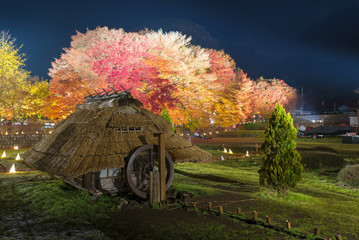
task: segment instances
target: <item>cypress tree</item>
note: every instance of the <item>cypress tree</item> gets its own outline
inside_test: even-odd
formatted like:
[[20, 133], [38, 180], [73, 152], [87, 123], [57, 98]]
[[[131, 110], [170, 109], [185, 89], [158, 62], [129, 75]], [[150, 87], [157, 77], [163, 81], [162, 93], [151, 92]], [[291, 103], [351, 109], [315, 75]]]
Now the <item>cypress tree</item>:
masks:
[[301, 161], [301, 157], [296, 149], [296, 144], [295, 140], [297, 135], [297, 132], [293, 125], [293, 120], [291, 117], [290, 113], [287, 114], [282, 106], [278, 103], [277, 103], [274, 111], [269, 119], [268, 127], [265, 133], [265, 140], [262, 146], [264, 153], [262, 160], [262, 166], [258, 171], [260, 184], [263, 185], [267, 184], [270, 187], [274, 189], [281, 194], [286, 195], [290, 187], [295, 187], [296, 185], [301, 179], [303, 168], [300, 162]]

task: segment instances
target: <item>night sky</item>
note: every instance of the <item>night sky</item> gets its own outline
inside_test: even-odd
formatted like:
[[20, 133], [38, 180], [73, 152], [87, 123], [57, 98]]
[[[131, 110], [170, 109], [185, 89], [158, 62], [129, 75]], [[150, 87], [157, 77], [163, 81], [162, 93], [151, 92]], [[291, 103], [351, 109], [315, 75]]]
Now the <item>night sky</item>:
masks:
[[98, 27], [121, 28], [128, 32], [137, 31], [146, 28], [156, 30], [161, 28], [165, 31], [179, 31], [193, 38], [192, 43], [204, 47], [222, 49], [234, 58], [238, 68], [242, 69], [253, 79], [260, 77], [282, 79], [290, 85], [299, 89], [303, 87], [306, 107], [319, 106], [324, 99], [326, 107], [331, 107], [335, 100], [338, 107], [342, 104], [357, 107], [359, 95], [353, 92], [359, 85], [359, 0], [333, 1], [267, 1], [216, 1], [212, 3], [195, 1], [179, 1], [175, 3], [170, 1], [109, 1], [73, 0], [35, 1], [2, 0], [0, 7], [0, 30], [7, 30], [17, 39], [16, 43], [23, 46], [23, 51], [28, 55], [27, 68], [34, 74], [49, 79], [47, 74], [53, 60], [59, 58], [65, 47], [69, 47], [72, 35], [76, 34], [76, 30], [81, 32]]

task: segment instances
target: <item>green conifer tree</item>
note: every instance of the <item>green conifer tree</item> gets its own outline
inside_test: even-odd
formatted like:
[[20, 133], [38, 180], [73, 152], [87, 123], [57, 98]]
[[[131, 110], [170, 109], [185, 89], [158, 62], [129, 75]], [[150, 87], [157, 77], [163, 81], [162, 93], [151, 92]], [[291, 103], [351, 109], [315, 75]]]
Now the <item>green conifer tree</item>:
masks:
[[262, 167], [258, 170], [259, 176], [259, 180], [261, 185], [267, 184], [281, 194], [286, 195], [290, 187], [295, 187], [296, 185], [301, 179], [303, 168], [300, 162], [301, 161], [301, 157], [296, 149], [296, 144], [295, 140], [297, 132], [293, 125], [293, 120], [291, 117], [290, 113], [287, 114], [282, 106], [277, 103], [274, 111], [269, 119], [268, 127], [265, 133], [265, 140], [261, 147], [264, 151], [264, 155], [262, 159]]

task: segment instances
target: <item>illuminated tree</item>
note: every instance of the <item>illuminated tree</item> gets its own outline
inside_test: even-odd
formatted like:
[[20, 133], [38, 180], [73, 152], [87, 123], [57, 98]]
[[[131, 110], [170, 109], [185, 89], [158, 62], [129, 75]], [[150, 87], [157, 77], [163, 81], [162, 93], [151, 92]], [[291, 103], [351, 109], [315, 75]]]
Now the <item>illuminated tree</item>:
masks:
[[39, 76], [33, 76], [35, 77], [31, 77], [26, 80], [28, 87], [29, 87], [24, 99], [23, 109], [21, 111], [23, 116], [27, 118], [38, 117], [44, 116], [46, 114], [43, 110], [44, 106], [49, 103], [47, 101], [50, 94], [49, 87], [49, 83], [45, 80], [42, 78], [37, 77]]
[[[60, 70], [54, 76], [51, 80], [50, 85], [50, 95], [47, 99], [47, 103], [44, 107], [44, 114], [48, 117], [55, 120], [61, 120], [67, 117], [71, 113], [75, 110], [76, 105], [84, 102], [85, 97], [89, 95], [89, 92], [93, 92], [93, 90], [84, 79], [80, 75], [80, 74], [74, 71], [70, 71]], [[98, 87], [101, 87], [100, 83]]]
[[24, 69], [25, 65], [26, 58], [24, 53], [20, 53], [22, 46], [16, 48], [15, 41], [16, 39], [11, 37], [9, 33], [5, 31], [1, 31], [0, 34], [0, 77], [5, 80], [15, 79], [19, 79], [23, 80], [28, 77], [30, 73]]
[[264, 151], [264, 155], [262, 159], [262, 166], [258, 171], [261, 185], [266, 184], [285, 196], [290, 187], [295, 187], [296, 185], [301, 179], [303, 168], [300, 162], [301, 161], [301, 157], [296, 149], [296, 144], [295, 140], [297, 135], [297, 132], [293, 125], [293, 120], [291, 117], [290, 113], [287, 114], [282, 106], [277, 103], [274, 111], [269, 119], [267, 130], [265, 132], [265, 140], [261, 147]]
[[244, 122], [252, 119], [256, 115], [262, 118], [268, 118], [273, 111], [277, 102], [284, 106], [285, 109], [290, 110], [295, 109], [298, 97], [297, 90], [293, 88], [286, 84], [283, 80], [275, 79], [268, 79], [260, 78], [254, 81], [248, 78], [246, 74], [245, 75], [241, 69], [236, 75], [235, 79], [236, 83], [240, 88], [237, 92], [236, 98], [240, 111], [240, 115]]
[[29, 78], [30, 73], [24, 69], [26, 59], [24, 54], [20, 52], [21, 46], [16, 48], [15, 41], [8, 32], [2, 31], [0, 34], [0, 104], [2, 111], [2, 116], [9, 118], [12, 118], [18, 121], [22, 121], [27, 117], [31, 117], [40, 114], [41, 106], [48, 94], [48, 86], [45, 81], [37, 77]]
[[168, 32], [143, 30], [137, 33], [127, 33], [122, 29], [109, 29], [104, 27], [77, 34], [72, 37], [71, 46], [65, 49], [61, 57], [52, 63], [52, 67], [49, 71], [51, 91], [51, 103], [54, 110], [52, 116], [62, 118], [74, 111], [75, 104], [83, 102], [88, 91], [114, 88], [119, 91], [123, 87], [130, 90], [134, 97], [143, 102], [145, 107], [159, 114], [165, 108], [175, 124], [184, 124], [206, 126], [212, 120], [217, 124], [227, 126], [244, 121], [256, 114], [264, 115], [273, 109], [268, 105], [274, 104], [278, 101], [286, 105], [284, 98], [271, 98], [267, 105], [257, 102], [258, 89], [265, 87], [266, 93], [280, 90], [279, 94], [288, 95], [284, 87], [279, 84], [260, 84], [248, 78], [243, 71], [235, 72], [235, 63], [231, 57], [222, 50], [207, 49], [191, 45], [191, 38], [178, 32]]
[[254, 90], [254, 94], [256, 97], [256, 101], [253, 102], [255, 113], [260, 116], [265, 118], [269, 117], [271, 113], [274, 110], [276, 103], [280, 103], [286, 110], [290, 110], [295, 109], [298, 96], [297, 90], [287, 85], [283, 80], [275, 79], [265, 79], [261, 78], [255, 81]]

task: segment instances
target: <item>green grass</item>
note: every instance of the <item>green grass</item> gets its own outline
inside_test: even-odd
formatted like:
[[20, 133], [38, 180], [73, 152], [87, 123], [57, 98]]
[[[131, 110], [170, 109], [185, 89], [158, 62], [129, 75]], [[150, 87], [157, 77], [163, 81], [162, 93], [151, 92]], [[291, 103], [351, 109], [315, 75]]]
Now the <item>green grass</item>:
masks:
[[221, 138], [240, 138], [257, 137], [264, 137], [264, 130], [239, 130], [235, 131], [228, 131], [222, 132], [217, 134], [216, 137]]
[[[321, 236], [335, 239], [335, 234], [340, 233], [344, 239], [359, 239], [358, 223], [359, 219], [359, 189], [343, 187], [337, 178], [340, 167], [336, 166], [308, 170], [303, 173], [303, 178], [295, 188], [291, 190], [287, 196], [280, 196], [269, 188], [259, 187], [258, 170], [261, 163], [261, 153], [255, 154], [255, 143], [263, 141], [263, 137], [246, 137], [247, 142], [225, 144], [236, 154], [232, 155], [226, 155], [221, 151], [223, 144], [201, 144], [200, 147], [213, 154], [218, 159], [222, 154], [227, 160], [207, 163], [175, 163], [175, 174], [172, 187], [179, 191], [186, 191], [194, 195], [198, 199], [214, 199], [219, 198], [225, 194], [237, 194], [240, 199], [249, 200], [226, 205], [225, 211], [234, 213], [238, 205], [242, 208], [243, 218], [250, 219], [254, 210], [259, 211], [259, 221], [265, 221], [265, 215], [271, 215], [273, 225], [283, 227], [286, 219], [292, 221], [293, 231], [309, 235], [308, 239], [314, 239], [312, 235], [315, 225], [321, 228]], [[36, 171], [27, 172], [28, 168], [23, 161], [14, 161], [17, 153], [26, 151], [6, 150], [8, 157], [0, 160], [0, 164], [8, 168], [15, 162], [17, 169], [24, 170], [14, 174], [0, 174], [0, 185], [1, 189], [0, 200], [2, 207], [0, 213], [5, 214], [10, 208], [21, 207], [24, 211], [38, 217], [39, 225], [43, 222], [53, 221], [65, 224], [78, 224], [93, 225], [104, 220], [109, 225], [113, 224], [107, 217], [109, 213], [117, 213], [117, 198], [103, 197], [95, 199], [83, 192], [67, 185], [60, 180], [48, 174]], [[224, 225], [215, 221], [195, 227], [185, 221], [178, 220], [170, 225], [145, 221], [139, 223], [138, 228], [142, 231], [149, 230], [148, 234], [133, 235], [126, 239], [171, 239], [168, 235], [171, 231], [178, 233], [183, 232], [189, 232], [186, 236], [179, 235], [178, 239], [212, 239], [230, 239], [244, 235], [242, 239], [251, 239], [252, 234], [258, 231], [258, 226], [242, 228], [240, 232], [228, 228]], [[299, 149], [319, 158], [327, 158], [321, 153], [337, 154], [348, 164], [353, 164], [359, 161], [359, 146], [352, 144], [341, 144], [336, 138], [331, 139], [297, 139], [297, 145]], [[272, 231], [266, 230], [268, 235], [259, 239], [277, 239]], [[120, 224], [117, 228], [125, 230], [130, 225]], [[243, 157], [244, 153], [249, 150], [251, 157]], [[279, 239], [293, 239], [285, 234]], [[228, 235], [222, 234], [226, 230]]]
[[[17, 150], [9, 149], [5, 149], [0, 150], [0, 155], [1, 157], [4, 151], [6, 152], [6, 157], [2, 158], [0, 158], [0, 164], [7, 168], [8, 169], [10, 169], [13, 164], [15, 164], [15, 168], [18, 169], [29, 169], [25, 164], [23, 160], [22, 155], [27, 149], [21, 149]], [[15, 160], [18, 153], [20, 154], [20, 160]]]
[[89, 224], [95, 222], [104, 217], [107, 212], [117, 210], [117, 199], [106, 196], [94, 199], [85, 192], [77, 189], [52, 176], [42, 172], [34, 171], [30, 172], [21, 172], [13, 174], [0, 174], [0, 186], [3, 190], [0, 197], [0, 201], [17, 204], [24, 207], [34, 215], [39, 216], [45, 221], [57, 221], [63, 223]]
[[[339, 183], [337, 177], [340, 168], [336, 167], [332, 168], [323, 168], [304, 172], [303, 179], [296, 188], [292, 189], [287, 196], [280, 196], [269, 189], [263, 187], [259, 188], [258, 170], [260, 165], [261, 156], [252, 156], [248, 158], [238, 156], [228, 160], [211, 163], [183, 163], [174, 165], [178, 175], [173, 184], [175, 187], [178, 183], [177, 180], [181, 180], [179, 186], [181, 190], [186, 190], [202, 198], [216, 194], [220, 195], [227, 191], [237, 192], [249, 198], [254, 198], [255, 200], [245, 205], [248, 218], [252, 217], [250, 212], [255, 210], [272, 215], [272, 223], [281, 226], [286, 219], [290, 219], [293, 223], [295, 230], [308, 234], [312, 234], [315, 226], [320, 226], [322, 235], [334, 238], [335, 233], [340, 233], [348, 239], [359, 239], [359, 232], [357, 226], [359, 219], [359, 189], [345, 188]], [[323, 142], [321, 143], [299, 143], [300, 146], [305, 144], [308, 148], [321, 151], [333, 145]], [[356, 156], [358, 149], [353, 146], [343, 146], [345, 144], [339, 144], [341, 150], [345, 147], [346, 151], [346, 156]], [[216, 153], [214, 149], [218, 146], [202, 144], [199, 146], [210, 152]], [[217, 194], [214, 190], [208, 191], [205, 190], [192, 192], [191, 186], [195, 183], [197, 189], [206, 188], [210, 187], [217, 190]], [[332, 149], [332, 153], [338, 150]]]

